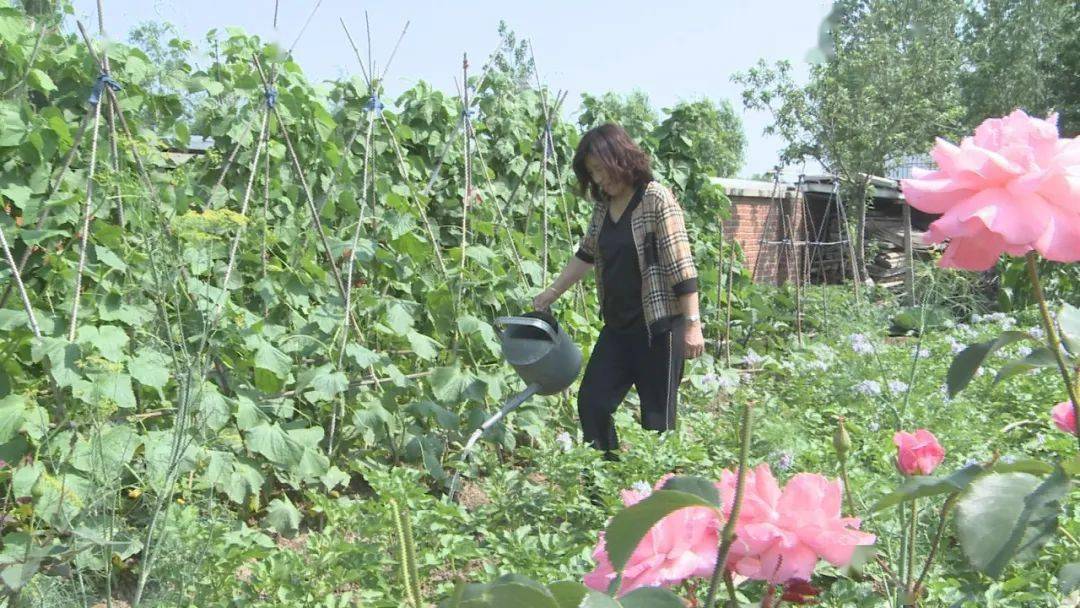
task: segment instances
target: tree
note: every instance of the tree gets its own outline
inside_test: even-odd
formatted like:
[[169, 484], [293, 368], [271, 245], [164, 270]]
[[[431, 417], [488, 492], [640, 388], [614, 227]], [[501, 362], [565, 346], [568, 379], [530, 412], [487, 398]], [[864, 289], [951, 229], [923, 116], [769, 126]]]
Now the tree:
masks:
[[579, 125], [585, 129], [590, 129], [609, 122], [616, 123], [623, 127], [633, 139], [651, 151], [656, 146], [652, 138], [659, 121], [657, 111], [651, 106], [647, 95], [639, 90], [628, 94], [622, 94], [607, 92], [601, 95], [582, 94], [581, 111], [578, 120]]
[[744, 162], [746, 142], [741, 120], [727, 99], [718, 104], [706, 99], [693, 102], [682, 102], [670, 110], [668, 116], [655, 132], [659, 143], [657, 155], [660, 159], [686, 157], [689, 152], [689, 160], [696, 164], [696, 169], [711, 176], [729, 177], [736, 174]]
[[965, 53], [965, 69], [961, 81], [964, 101], [967, 108], [965, 123], [970, 128], [990, 117], [1005, 115], [1017, 107], [1041, 117], [1054, 110], [1061, 112], [1061, 128], [1067, 134], [1080, 133], [1080, 41], [1075, 34], [1080, 24], [1080, 4], [1073, 0], [982, 0], [968, 7], [964, 14], [962, 31]]
[[782, 136], [787, 144], [781, 156], [786, 163], [811, 157], [845, 181], [856, 209], [856, 261], [860, 280], [866, 279], [865, 244], [866, 198], [871, 174], [882, 171], [889, 158], [928, 150], [935, 135], [951, 135], [959, 130], [962, 108], [958, 83], [962, 54], [956, 34], [962, 11], [961, 0], [841, 0], [836, 3], [828, 33], [832, 45], [823, 63], [812, 66], [809, 84], [797, 87], [791, 76], [791, 64], [783, 61], [771, 67], [763, 62], [732, 78], [743, 86], [743, 101], [746, 108], [771, 111], [775, 122], [764, 131]]
[[519, 40], [516, 34], [505, 21], [499, 21], [498, 32], [501, 41], [497, 50], [491, 59], [493, 72], [500, 73], [512, 81], [520, 91], [532, 88], [536, 80], [535, 64], [529, 42], [525, 40]]
[[711, 181], [713, 177], [735, 175], [743, 164], [746, 142], [741, 120], [727, 100], [717, 104], [708, 99], [691, 102], [682, 102], [669, 110], [669, 114], [653, 133], [657, 143], [655, 160], [688, 211], [710, 218], [727, 209], [717, 209], [727, 200]]

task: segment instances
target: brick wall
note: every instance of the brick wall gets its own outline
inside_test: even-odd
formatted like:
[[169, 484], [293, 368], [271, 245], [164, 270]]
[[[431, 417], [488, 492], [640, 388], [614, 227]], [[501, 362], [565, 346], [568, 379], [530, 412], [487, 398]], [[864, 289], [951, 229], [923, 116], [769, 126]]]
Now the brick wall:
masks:
[[798, 244], [793, 252], [790, 244], [775, 243], [789, 237], [793, 231], [795, 241], [806, 241], [803, 206], [793, 193], [782, 199], [754, 196], [728, 195], [732, 202], [732, 213], [730, 218], [724, 221], [724, 236], [729, 239], [734, 237], [744, 252], [746, 266], [753, 274], [755, 282], [774, 285], [793, 280], [796, 276], [795, 258], [804, 258], [806, 254], [805, 246]]

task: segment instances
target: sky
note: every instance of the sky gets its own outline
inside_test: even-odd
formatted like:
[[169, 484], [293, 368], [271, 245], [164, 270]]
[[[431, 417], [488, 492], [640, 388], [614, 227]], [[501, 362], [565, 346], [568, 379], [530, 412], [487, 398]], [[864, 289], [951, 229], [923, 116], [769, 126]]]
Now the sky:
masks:
[[[360, 72], [339, 20], [344, 20], [359, 45], [365, 45], [365, 10], [370, 18], [376, 63], [383, 66], [406, 22], [410, 25], [387, 75], [387, 96], [393, 97], [421, 79], [445, 91], [454, 91], [464, 52], [477, 70], [498, 43], [497, 25], [503, 19], [518, 36], [532, 41], [540, 77], [551, 88], [568, 90], [569, 118], [575, 115], [582, 91], [591, 93], [644, 91], [658, 110], [684, 100], [728, 100], [742, 117], [748, 146], [742, 177], [769, 171], [777, 164], [782, 140], [761, 134], [770, 121], [768, 113], [744, 111], [739, 86], [731, 82], [731, 74], [751, 68], [759, 59], [792, 61], [796, 78], [805, 79], [807, 55], [816, 44], [819, 25], [830, 9], [831, 0], [542, 0], [368, 0], [279, 0], [278, 24], [274, 27], [275, 0], [103, 0], [106, 36], [125, 42], [131, 28], [145, 21], [171, 22], [185, 38], [200, 43], [210, 29], [234, 26], [290, 47], [311, 15], [311, 19], [293, 54], [310, 79], [324, 81]], [[75, 17], [96, 30], [98, 0], [74, 0]]]

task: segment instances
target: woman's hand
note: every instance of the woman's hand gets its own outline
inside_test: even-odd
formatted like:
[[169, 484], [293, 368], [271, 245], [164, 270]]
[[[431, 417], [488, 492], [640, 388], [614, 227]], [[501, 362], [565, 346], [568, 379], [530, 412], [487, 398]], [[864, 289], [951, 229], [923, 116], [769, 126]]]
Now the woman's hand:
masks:
[[693, 322], [686, 325], [685, 336], [685, 358], [690, 359], [698, 358], [704, 351], [704, 339], [700, 322]]
[[554, 289], [549, 287], [533, 298], [532, 306], [535, 311], [544, 311], [548, 310], [553, 302], [558, 299], [559, 295]]

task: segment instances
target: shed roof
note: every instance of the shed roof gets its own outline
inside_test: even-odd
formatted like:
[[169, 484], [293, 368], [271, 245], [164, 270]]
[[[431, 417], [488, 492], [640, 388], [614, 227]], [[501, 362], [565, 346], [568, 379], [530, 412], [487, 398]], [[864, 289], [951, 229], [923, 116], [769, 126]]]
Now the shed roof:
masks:
[[785, 196], [794, 190], [793, 185], [782, 181], [778, 183], [773, 182], [734, 178], [721, 178], [713, 177], [711, 182], [724, 188], [725, 192], [728, 196], [734, 196], [752, 198], [774, 198], [780, 196]]

